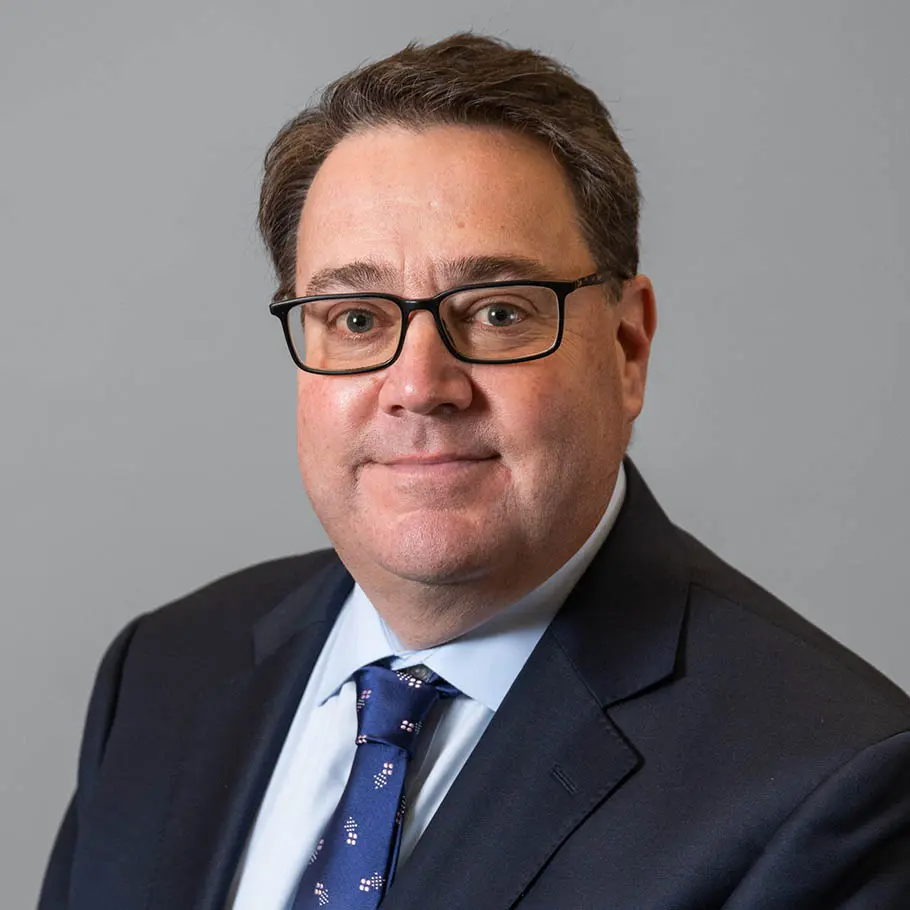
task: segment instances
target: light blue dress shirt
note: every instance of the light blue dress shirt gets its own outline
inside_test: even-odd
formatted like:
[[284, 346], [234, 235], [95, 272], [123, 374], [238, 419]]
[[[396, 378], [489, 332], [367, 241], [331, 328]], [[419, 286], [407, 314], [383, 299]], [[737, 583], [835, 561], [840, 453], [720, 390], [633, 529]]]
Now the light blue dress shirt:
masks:
[[556, 573], [528, 595], [463, 636], [427, 650], [406, 651], [356, 584], [341, 610], [312, 673], [278, 759], [237, 872], [228, 907], [232, 910], [288, 910], [298, 879], [342, 793], [353, 762], [357, 729], [353, 673], [361, 667], [387, 657], [395, 670], [423, 663], [461, 691], [461, 696], [441, 702], [425, 722], [416, 753], [409, 764], [406, 791], [408, 813], [403, 830], [398, 865], [403, 865], [539, 640], [608, 535], [625, 497], [625, 475], [621, 465], [610, 503], [590, 538]]

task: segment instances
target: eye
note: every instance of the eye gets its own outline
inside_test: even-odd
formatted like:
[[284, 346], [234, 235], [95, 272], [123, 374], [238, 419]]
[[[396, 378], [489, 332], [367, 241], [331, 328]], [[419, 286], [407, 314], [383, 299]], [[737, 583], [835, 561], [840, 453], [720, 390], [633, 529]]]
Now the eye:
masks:
[[494, 327], [509, 327], [522, 319], [523, 315], [519, 308], [500, 302], [487, 305], [476, 311], [476, 317], [487, 324]]
[[336, 324], [343, 325], [345, 329], [353, 334], [361, 334], [369, 332], [374, 328], [375, 322], [374, 314], [365, 310], [355, 310], [351, 309], [344, 312], [337, 317]]

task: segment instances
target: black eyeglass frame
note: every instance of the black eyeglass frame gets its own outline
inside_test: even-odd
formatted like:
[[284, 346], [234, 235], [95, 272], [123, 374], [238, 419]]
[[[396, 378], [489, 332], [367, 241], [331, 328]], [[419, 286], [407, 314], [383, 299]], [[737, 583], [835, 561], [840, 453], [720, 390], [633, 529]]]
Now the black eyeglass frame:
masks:
[[[269, 307], [271, 313], [281, 321], [288, 349], [296, 366], [306, 372], [323, 375], [349, 375], [378, 371], [393, 364], [402, 351], [411, 313], [426, 309], [432, 314], [438, 331], [447, 350], [459, 361], [475, 364], [511, 364], [532, 361], [549, 355], [557, 350], [562, 340], [565, 317], [565, 303], [569, 294], [584, 287], [602, 285], [607, 280], [602, 273], [596, 272], [572, 281], [511, 280], [496, 282], [480, 282], [448, 289], [432, 297], [410, 299], [390, 294], [369, 292], [361, 293], [343, 293], [300, 297], [271, 303]], [[558, 321], [557, 334], [552, 345], [543, 352], [516, 358], [504, 359], [487, 359], [470, 357], [462, 354], [456, 349], [440, 315], [440, 306], [445, 299], [460, 292], [486, 288], [495, 289], [520, 286], [540, 287], [552, 290], [557, 295], [558, 309]], [[300, 304], [344, 299], [359, 300], [381, 299], [395, 303], [401, 312], [401, 331], [396, 349], [388, 359], [378, 365], [342, 370], [324, 370], [308, 366], [301, 362], [295, 350], [288, 317], [289, 312]]]

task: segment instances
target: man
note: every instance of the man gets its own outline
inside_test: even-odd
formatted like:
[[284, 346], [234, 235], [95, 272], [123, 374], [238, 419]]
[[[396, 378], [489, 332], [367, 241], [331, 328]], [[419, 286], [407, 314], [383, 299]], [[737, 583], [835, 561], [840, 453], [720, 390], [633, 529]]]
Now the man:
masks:
[[76, 792], [54, 847], [40, 905], [45, 910], [364, 908], [588, 908], [772, 910], [799, 908], [906, 908], [910, 902], [910, 702], [895, 686], [669, 523], [625, 453], [642, 401], [656, 316], [652, 286], [638, 271], [636, 174], [601, 103], [552, 60], [486, 38], [460, 34], [430, 47], [412, 47], [343, 78], [280, 132], [267, 155], [259, 221], [280, 281], [273, 306], [298, 369], [298, 443], [304, 487], [335, 549], [270, 563], [236, 574], [133, 622], [112, 645], [100, 668], [87, 719]]

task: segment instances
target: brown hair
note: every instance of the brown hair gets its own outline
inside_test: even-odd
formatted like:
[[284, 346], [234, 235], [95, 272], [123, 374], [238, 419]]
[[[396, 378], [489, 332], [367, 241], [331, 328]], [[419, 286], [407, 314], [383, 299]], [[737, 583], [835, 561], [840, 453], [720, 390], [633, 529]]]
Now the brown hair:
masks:
[[305, 109], [282, 128], [266, 153], [260, 199], [259, 228], [272, 257], [278, 280], [274, 301], [294, 297], [297, 231], [304, 200], [318, 169], [340, 139], [367, 128], [394, 125], [416, 128], [437, 124], [483, 125], [510, 128], [544, 141], [564, 169], [576, 201], [580, 227], [611, 292], [618, 297], [623, 281], [637, 274], [639, 194], [635, 167], [620, 142], [607, 109], [593, 92], [579, 83], [565, 66], [535, 51], [516, 49], [497, 39], [463, 32], [426, 47], [413, 43], [390, 57], [362, 66], [326, 87], [315, 105]]

